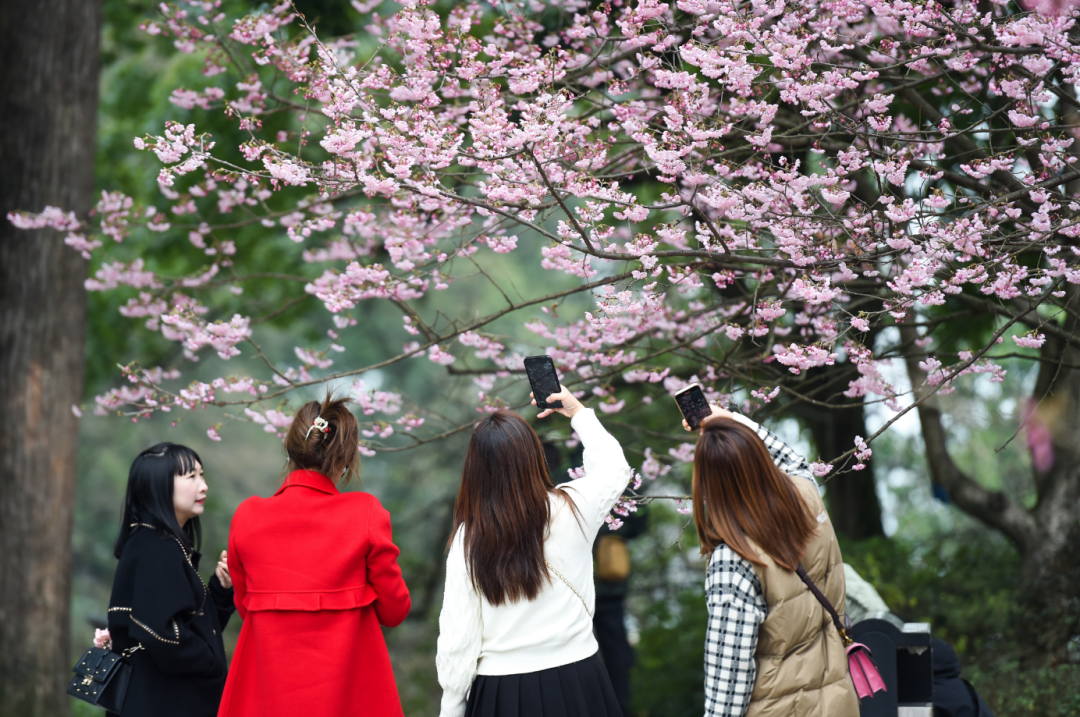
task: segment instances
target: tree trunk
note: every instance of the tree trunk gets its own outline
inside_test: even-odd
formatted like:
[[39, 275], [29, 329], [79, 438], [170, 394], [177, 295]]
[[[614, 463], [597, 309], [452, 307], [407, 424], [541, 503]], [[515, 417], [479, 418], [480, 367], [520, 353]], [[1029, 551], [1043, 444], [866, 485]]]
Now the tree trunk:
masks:
[[[849, 471], [835, 476], [827, 481], [825, 497], [828, 504], [830, 520], [838, 533], [847, 538], [856, 540], [884, 535], [881, 517], [881, 509], [876, 490], [873, 462], [871, 458], [863, 471]], [[860, 400], [860, 404], [857, 408], [834, 409], [822, 411], [808, 421], [820, 459], [828, 462], [852, 448], [856, 436], [867, 437], [864, 408], [860, 399], [848, 399], [849, 403]], [[852, 459], [847, 466], [853, 465], [857, 462]]]
[[[1021, 555], [1020, 595], [1017, 639], [1033, 664], [1067, 659], [1069, 641], [1080, 633], [1080, 608], [1075, 597], [1080, 590], [1080, 370], [1069, 368], [1080, 364], [1080, 350], [1050, 335], [1041, 350], [1042, 363], [1032, 399], [1040, 406], [1028, 423], [1028, 432], [1037, 420], [1050, 428], [1054, 463], [1048, 469], [1036, 472], [1037, 503], [1029, 510], [1011, 501], [1003, 492], [988, 490], [964, 472], [951, 458], [937, 395], [931, 395], [917, 355], [908, 351], [917, 335], [913, 326], [903, 325], [901, 331], [907, 368], [918, 404], [917, 409], [925, 443], [927, 463], [933, 481], [947, 488], [956, 506], [1014, 541]], [[1069, 285], [1070, 305], [1080, 300], [1080, 289]], [[1072, 334], [1080, 327], [1072, 317], [1062, 329]], [[1026, 306], [1020, 306], [1017, 313], [1028, 310]]]
[[0, 645], [0, 714], [32, 717], [68, 714], [70, 699], [64, 693], [70, 669], [71, 542], [78, 424], [71, 407], [80, 401], [83, 381], [86, 264], [56, 230], [20, 231], [5, 216], [13, 209], [40, 211], [48, 204], [86, 215], [92, 204], [102, 0], [42, 0], [30, 3], [0, 2], [0, 155], [4, 169], [0, 178], [0, 284]]
[[[850, 405], [858, 402], [858, 406], [840, 409], [816, 405], [808, 401], [795, 401], [787, 408], [810, 429], [819, 460], [830, 461], [853, 448], [855, 436], [868, 437], [865, 420], [865, 410], [862, 398], [849, 398], [842, 395], [850, 380], [857, 376], [851, 364], [839, 364], [832, 366], [814, 368], [805, 373], [807, 378], [816, 387], [810, 391], [817, 400]], [[837, 532], [847, 538], [856, 540], [884, 535], [881, 516], [881, 507], [876, 491], [874, 464], [871, 458], [863, 471], [850, 471], [833, 476], [827, 481], [825, 496], [831, 520]], [[845, 466], [849, 468], [857, 462], [851, 459]]]
[[[1033, 467], [1038, 502], [1031, 511], [1038, 529], [1038, 538], [1023, 551], [1024, 564], [1021, 632], [1029, 636], [1033, 654], [1037, 657], [1065, 658], [1069, 639], [1080, 634], [1080, 606], [1076, 598], [1080, 591], [1080, 370], [1071, 367], [1080, 365], [1080, 349], [1051, 334], [1039, 351], [1043, 359], [1031, 399], [1034, 409], [1029, 423], [1040, 422], [1050, 429], [1053, 463], [1045, 470]], [[1080, 329], [1080, 323], [1073, 313], [1062, 328], [1072, 336]], [[1080, 299], [1080, 287], [1068, 285], [1069, 306], [1075, 306]]]

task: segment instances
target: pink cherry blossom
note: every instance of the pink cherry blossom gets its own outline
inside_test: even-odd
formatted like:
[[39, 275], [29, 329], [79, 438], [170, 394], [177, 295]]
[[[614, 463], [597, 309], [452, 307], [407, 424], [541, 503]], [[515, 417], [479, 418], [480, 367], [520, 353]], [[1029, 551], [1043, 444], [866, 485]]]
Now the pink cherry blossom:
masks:
[[1040, 348], [1045, 342], [1046, 338], [1044, 334], [1035, 335], [1034, 331], [1022, 336], [1013, 335], [1012, 338], [1017, 345], [1026, 348]]
[[[944, 394], [963, 381], [1006, 381], [997, 342], [960, 347], [960, 356], [934, 352], [936, 334], [924, 329], [913, 345], [887, 345], [885, 329], [965, 310], [971, 296], [1003, 311], [995, 332], [1019, 306], [1029, 310], [1007, 333], [1028, 354], [1042, 349], [1051, 331], [1039, 323], [1069, 307], [1080, 278], [1080, 204], [1073, 198], [1076, 122], [1059, 97], [1080, 74], [1080, 51], [1068, 2], [1034, 0], [1022, 9], [1003, 3], [822, 2], [733, 4], [727, 0], [655, 0], [568, 6], [558, 30], [547, 30], [542, 3], [493, 10], [482, 4], [352, 3], [374, 43], [317, 35], [288, 2], [275, 2], [241, 17], [208, 2], [163, 4], [142, 27], [161, 51], [201, 55], [204, 79], [168, 89], [175, 108], [219, 112], [245, 139], [226, 149], [194, 123], [168, 122], [131, 143], [158, 167], [152, 206], [106, 191], [86, 217], [62, 207], [24, 207], [6, 216], [15, 226], [58, 238], [89, 261], [88, 291], [113, 292], [122, 325], [178, 343], [180, 362], [251, 355], [232, 375], [183, 384], [178, 373], [128, 364], [94, 403], [96, 412], [138, 419], [152, 413], [217, 407], [280, 438], [300, 397], [325, 383], [350, 383], [363, 423], [362, 455], [446, 434], [522, 397], [522, 356], [547, 352], [563, 378], [604, 414], [658, 416], [673, 409], [665, 394], [697, 381], [711, 398], [735, 396], [746, 409], [787, 402], [811, 371], [845, 363], [854, 369], [848, 382], [815, 399], [837, 404], [864, 397], [893, 413], [903, 410], [906, 387], [892, 385], [904, 351], [926, 372], [926, 388]], [[264, 273], [266, 256], [297, 256], [299, 267], [282, 267], [274, 295], [289, 303], [310, 295], [331, 332], [274, 358], [259, 355], [267, 308], [244, 275]], [[398, 386], [373, 387], [374, 371], [425, 356], [427, 369], [472, 379], [466, 415], [444, 416]], [[355, 365], [345, 348], [370, 336], [370, 316], [401, 316], [370, 366]], [[692, 458], [692, 443], [646, 448], [640, 476], [653, 480]], [[143, 243], [147, 234], [182, 260], [164, 262]], [[851, 451], [859, 470], [871, 456], [870, 435]], [[917, 77], [948, 77], [949, 83], [911, 85]]]

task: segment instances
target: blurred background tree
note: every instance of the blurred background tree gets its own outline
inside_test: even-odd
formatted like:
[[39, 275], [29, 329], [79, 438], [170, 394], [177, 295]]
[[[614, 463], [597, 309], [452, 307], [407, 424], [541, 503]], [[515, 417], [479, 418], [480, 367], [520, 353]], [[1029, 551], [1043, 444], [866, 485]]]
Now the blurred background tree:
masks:
[[[77, 425], [72, 409], [82, 395], [86, 299], [82, 285], [88, 265], [54, 230], [20, 231], [6, 221], [0, 224], [0, 646], [0, 714], [36, 717], [66, 712], [69, 699], [64, 693], [69, 668], [72, 510], [75, 491]], [[29, 9], [24, 3], [0, 2], [0, 163], [0, 215], [25, 206], [68, 206], [84, 214], [93, 206], [93, 176], [102, 0], [43, 0]]]

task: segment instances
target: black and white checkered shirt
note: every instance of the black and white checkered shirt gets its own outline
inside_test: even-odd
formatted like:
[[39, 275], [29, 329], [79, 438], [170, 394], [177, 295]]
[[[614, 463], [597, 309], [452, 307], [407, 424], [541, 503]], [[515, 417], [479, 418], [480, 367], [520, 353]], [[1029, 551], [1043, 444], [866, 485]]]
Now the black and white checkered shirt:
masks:
[[772, 458], [775, 465], [783, 472], [791, 476], [805, 478], [818, 485], [809, 464], [805, 458], [790, 447], [779, 437], [764, 427], [739, 414], [734, 414], [736, 420], [752, 428], [762, 440]]
[[[756, 679], [755, 657], [759, 627], [768, 614], [760, 581], [751, 564], [721, 542], [711, 555], [705, 585], [709, 616], [705, 645], [705, 717], [743, 717], [749, 703]], [[806, 478], [817, 485], [806, 459], [793, 450], [771, 431], [737, 414], [735, 419], [754, 429], [765, 445], [778, 468], [789, 475]]]

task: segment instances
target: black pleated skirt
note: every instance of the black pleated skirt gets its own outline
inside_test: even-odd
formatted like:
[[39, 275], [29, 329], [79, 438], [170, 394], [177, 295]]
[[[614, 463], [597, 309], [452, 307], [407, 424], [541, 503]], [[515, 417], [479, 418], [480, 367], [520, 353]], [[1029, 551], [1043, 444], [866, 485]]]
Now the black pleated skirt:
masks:
[[477, 675], [467, 701], [465, 717], [623, 717], [606, 669], [597, 653], [585, 660], [536, 672], [495, 676]]

